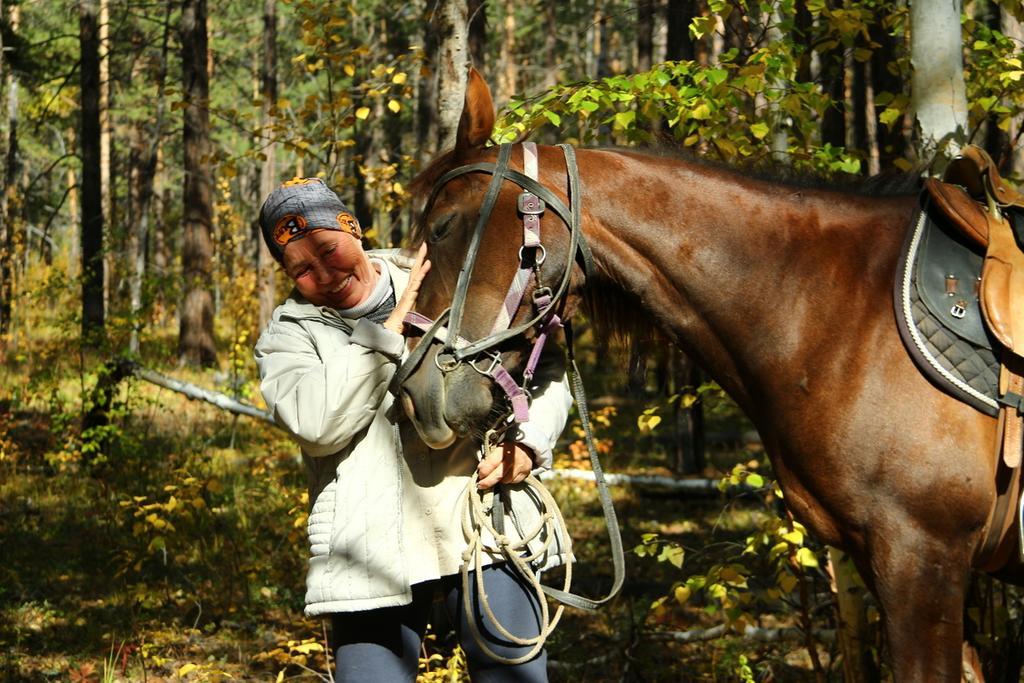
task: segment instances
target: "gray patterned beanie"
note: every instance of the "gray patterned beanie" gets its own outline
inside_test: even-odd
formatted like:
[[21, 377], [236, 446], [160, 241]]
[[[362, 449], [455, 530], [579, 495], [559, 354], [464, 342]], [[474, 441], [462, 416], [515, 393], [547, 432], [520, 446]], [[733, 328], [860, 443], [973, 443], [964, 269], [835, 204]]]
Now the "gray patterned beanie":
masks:
[[271, 192], [264, 202], [260, 212], [259, 221], [262, 234], [268, 248], [278, 263], [282, 263], [284, 247], [292, 241], [304, 238], [313, 231], [323, 229], [347, 232], [359, 239], [363, 235], [358, 221], [336, 194], [320, 178], [293, 178]]

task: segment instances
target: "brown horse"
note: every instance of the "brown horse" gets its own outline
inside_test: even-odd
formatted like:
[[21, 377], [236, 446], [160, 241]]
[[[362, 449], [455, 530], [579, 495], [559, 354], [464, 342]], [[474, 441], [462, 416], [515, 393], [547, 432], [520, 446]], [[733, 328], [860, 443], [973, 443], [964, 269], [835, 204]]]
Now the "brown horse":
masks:
[[[880, 197], [752, 179], [721, 168], [629, 150], [578, 150], [582, 233], [593, 252], [594, 271], [589, 278], [569, 250], [569, 234], [563, 222], [545, 215], [543, 280], [556, 284], [568, 267], [572, 275], [560, 312], [569, 317], [588, 288], [619, 292], [710, 373], [756, 423], [791, 512], [822, 542], [848, 551], [882, 607], [894, 675], [898, 681], [960, 681], [965, 592], [995, 502], [994, 419], [940, 392], [915, 367], [897, 332], [891, 296], [901, 244], [918, 207], [917, 195]], [[437, 318], [451, 303], [490, 175], [473, 172], [446, 179], [443, 174], [460, 165], [495, 161], [496, 149], [486, 145], [496, 117], [488, 87], [475, 72], [471, 77], [454, 150], [438, 158], [416, 181], [421, 236], [429, 241], [433, 267], [423, 285], [416, 310]], [[424, 440], [437, 448], [481, 426], [495, 401], [490, 381], [465, 363], [436, 362], [441, 345], [435, 342], [401, 386], [405, 406]], [[523, 224], [516, 203], [521, 188], [508, 181], [502, 183], [478, 252], [459, 332], [468, 341], [486, 337], [517, 266]], [[559, 147], [539, 147], [539, 181], [568, 203], [567, 164]], [[521, 367], [532, 330], [501, 343], [502, 358], [511, 368]], [[514, 324], [532, 315], [526, 302], [518, 308]], [[522, 153], [517, 145], [511, 167], [522, 170]]]

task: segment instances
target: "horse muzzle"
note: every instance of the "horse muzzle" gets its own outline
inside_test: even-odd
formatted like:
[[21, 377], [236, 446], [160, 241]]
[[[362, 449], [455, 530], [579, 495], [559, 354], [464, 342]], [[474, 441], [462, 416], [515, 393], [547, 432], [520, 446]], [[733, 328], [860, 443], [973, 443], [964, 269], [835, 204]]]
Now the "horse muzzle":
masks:
[[460, 436], [466, 436], [485, 420], [491, 411], [493, 396], [490, 381], [463, 363], [448, 372], [442, 372], [435, 361], [441, 347], [435, 344], [424, 355], [420, 363], [404, 380], [398, 389], [398, 394], [406, 413], [423, 441], [434, 450], [448, 447]]

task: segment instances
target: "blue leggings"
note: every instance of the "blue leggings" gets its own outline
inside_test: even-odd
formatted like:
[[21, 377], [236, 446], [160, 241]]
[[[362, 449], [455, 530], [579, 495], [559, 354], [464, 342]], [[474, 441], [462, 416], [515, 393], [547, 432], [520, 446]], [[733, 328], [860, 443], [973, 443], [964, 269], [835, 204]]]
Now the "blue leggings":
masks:
[[[460, 577], [456, 575], [414, 585], [411, 605], [332, 615], [332, 635], [336, 666], [335, 680], [342, 683], [415, 681], [421, 645], [435, 594], [441, 591], [447, 613], [455, 624], [460, 643], [466, 654], [470, 676], [475, 683], [508, 682], [547, 683], [546, 654], [544, 650], [531, 660], [515, 666], [497, 663], [481, 649], [470, 631], [463, 606]], [[492, 611], [507, 631], [521, 638], [537, 636], [540, 624], [540, 608], [531, 590], [511, 568], [503, 563], [483, 568], [483, 584]], [[490, 649], [501, 656], [513, 658], [526, 654], [530, 648], [511, 643], [495, 630], [477, 602], [475, 580], [471, 574], [471, 589], [477, 624]]]

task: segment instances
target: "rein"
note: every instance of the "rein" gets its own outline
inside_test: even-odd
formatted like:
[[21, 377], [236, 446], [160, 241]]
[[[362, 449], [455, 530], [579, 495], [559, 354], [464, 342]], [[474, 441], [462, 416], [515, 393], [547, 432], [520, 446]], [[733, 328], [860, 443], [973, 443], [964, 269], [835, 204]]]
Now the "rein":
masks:
[[[569, 207], [549, 189], [538, 182], [536, 144], [523, 142], [524, 173], [509, 168], [512, 144], [499, 145], [497, 161], [468, 164], [450, 170], [438, 179], [424, 208], [426, 212], [450, 180], [471, 173], [488, 173], [491, 177], [458, 279], [451, 307], [432, 320], [412, 311], [404, 322], [425, 332], [422, 339], [393, 377], [392, 388], [398, 388], [419, 365], [433, 343], [443, 344], [434, 360], [441, 373], [450, 372], [464, 362], [499, 385], [511, 404], [511, 414], [495, 423], [503, 426], [489, 430], [482, 445], [482, 453], [516, 424], [528, 421], [529, 386], [547, 338], [559, 327], [565, 328], [568, 371], [593, 470], [610, 541], [614, 572], [613, 585], [606, 597], [595, 600], [571, 593], [571, 540], [566, 539], [566, 576], [563, 590], [542, 585], [529, 563], [541, 557], [555, 536], [553, 522], [562, 522], [557, 506], [542, 485], [532, 475], [525, 482], [543, 503], [544, 522], [524, 536], [522, 544], [510, 544], [504, 533], [501, 496], [492, 496], [489, 522], [477, 494], [475, 475], [467, 489], [467, 510], [464, 525], [470, 545], [463, 557], [463, 585], [468, 617], [478, 643], [493, 657], [500, 660], [482, 641], [469, 607], [468, 570], [471, 563], [479, 567], [485, 551], [500, 553], [533, 587], [542, 606], [542, 629], [537, 639], [518, 639], [496, 624], [502, 635], [520, 644], [534, 646], [531, 652], [515, 661], [525, 661], [537, 653], [561, 615], [562, 605], [550, 621], [543, 594], [565, 605], [592, 610], [613, 599], [621, 589], [625, 573], [623, 549], [617, 519], [594, 442], [584, 389], [573, 351], [573, 336], [570, 321], [562, 321], [557, 312], [567, 296], [573, 265], [578, 258], [588, 279], [593, 275], [593, 256], [582, 234], [579, 172], [573, 147], [560, 143], [567, 169]], [[478, 341], [468, 341], [459, 335], [470, 282], [486, 229], [504, 181], [508, 179], [523, 189], [516, 202], [523, 219], [523, 244], [519, 251], [520, 265], [489, 334]], [[540, 235], [541, 215], [550, 208], [569, 229], [570, 245], [561, 277], [554, 291], [542, 284], [541, 268], [547, 256]], [[536, 333], [520, 385], [503, 366], [497, 345], [532, 330]], [[533, 315], [517, 326], [511, 323], [522, 302], [531, 275], [537, 281], [532, 297]], [[524, 550], [527, 540], [545, 539], [543, 550], [534, 553]], [[482, 529], [490, 533], [499, 547], [486, 548], [481, 541]], [[478, 590], [485, 613], [496, 622], [480, 586]]]

